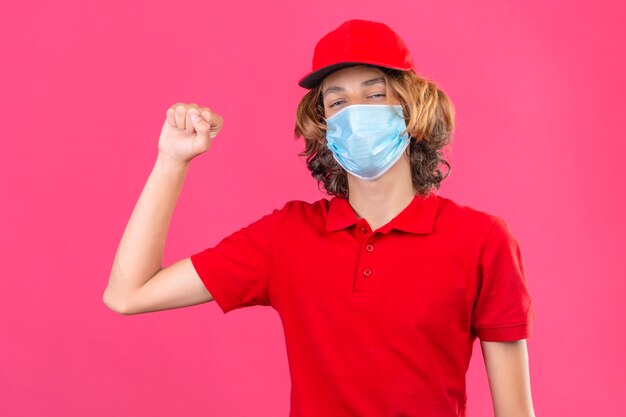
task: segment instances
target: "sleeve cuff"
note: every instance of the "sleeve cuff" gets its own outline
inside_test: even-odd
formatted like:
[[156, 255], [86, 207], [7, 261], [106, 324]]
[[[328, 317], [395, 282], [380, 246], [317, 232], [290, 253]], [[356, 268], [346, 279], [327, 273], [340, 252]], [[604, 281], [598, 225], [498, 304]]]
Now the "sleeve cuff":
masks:
[[532, 322], [529, 322], [510, 326], [483, 328], [475, 328], [474, 331], [478, 338], [479, 338], [483, 341], [513, 341], [528, 338], [532, 336]]
[[221, 285], [214, 275], [214, 272], [209, 270], [207, 262], [202, 262], [201, 257], [206, 255], [206, 251], [205, 251], [190, 255], [190, 259], [197, 273], [207, 289], [224, 314], [226, 313], [234, 308], [234, 304], [226, 295]]

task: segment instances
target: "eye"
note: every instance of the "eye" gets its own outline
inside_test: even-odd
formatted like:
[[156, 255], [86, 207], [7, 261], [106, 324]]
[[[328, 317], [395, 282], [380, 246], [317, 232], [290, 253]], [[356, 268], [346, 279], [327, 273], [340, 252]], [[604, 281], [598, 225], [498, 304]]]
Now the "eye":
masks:
[[369, 95], [368, 98], [372, 98], [385, 97], [385, 94], [381, 93], [374, 93], [376, 94]]
[[330, 108], [332, 108], [339, 104], [344, 102], [346, 100], [338, 100], [334, 102], [329, 105]]

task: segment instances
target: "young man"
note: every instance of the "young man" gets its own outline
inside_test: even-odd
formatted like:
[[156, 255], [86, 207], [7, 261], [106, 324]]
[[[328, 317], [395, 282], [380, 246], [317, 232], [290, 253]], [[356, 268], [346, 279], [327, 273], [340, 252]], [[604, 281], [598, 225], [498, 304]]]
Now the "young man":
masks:
[[268, 305], [277, 311], [283, 324], [292, 384], [290, 417], [349, 416], [464, 416], [466, 412], [465, 376], [476, 337], [480, 338], [491, 389], [496, 417], [533, 415], [525, 339], [531, 336], [534, 311], [523, 269], [519, 243], [501, 217], [458, 204], [435, 193], [444, 177], [437, 168], [443, 162], [440, 150], [449, 142], [454, 126], [454, 109], [448, 97], [433, 83], [418, 76], [406, 46], [393, 31], [381, 23], [351, 19], [323, 37], [316, 46], [312, 71], [299, 81], [308, 90], [297, 109], [296, 135], [304, 137], [308, 168], [332, 198], [309, 203], [295, 199], [223, 239], [219, 243], [167, 267], [160, 265], [167, 228], [191, 159], [207, 150], [223, 124], [222, 118], [208, 108], [178, 103], [169, 109], [159, 142], [159, 157], [121, 240], [103, 301], [112, 309], [126, 315], [186, 306], [215, 300], [224, 313], [250, 305]]

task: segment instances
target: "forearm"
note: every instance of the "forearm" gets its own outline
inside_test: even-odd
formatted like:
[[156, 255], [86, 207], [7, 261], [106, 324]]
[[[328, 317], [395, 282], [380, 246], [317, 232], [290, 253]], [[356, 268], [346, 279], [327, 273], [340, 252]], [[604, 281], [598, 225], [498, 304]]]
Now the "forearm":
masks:
[[529, 366], [527, 349], [525, 339], [511, 342], [481, 342], [493, 403], [495, 417], [534, 417], [530, 383]]
[[113, 263], [110, 278], [103, 298], [111, 303], [120, 303], [157, 273], [162, 267], [162, 261], [165, 242], [171, 218], [181, 191], [189, 166], [189, 162], [180, 162], [160, 153], [131, 215], [120, 242]]

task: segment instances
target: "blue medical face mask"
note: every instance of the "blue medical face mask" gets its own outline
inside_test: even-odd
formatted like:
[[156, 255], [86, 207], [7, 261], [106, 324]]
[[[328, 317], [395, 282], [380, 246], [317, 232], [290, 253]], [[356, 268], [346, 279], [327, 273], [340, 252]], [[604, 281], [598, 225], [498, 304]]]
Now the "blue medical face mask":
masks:
[[401, 105], [380, 105], [360, 104], [347, 106], [326, 119], [327, 127], [326, 136], [328, 148], [332, 151], [335, 160], [347, 171], [356, 177], [368, 181], [372, 181], [380, 177], [386, 172], [398, 161], [409, 144], [410, 140], [408, 133], [401, 134], [406, 128]]

